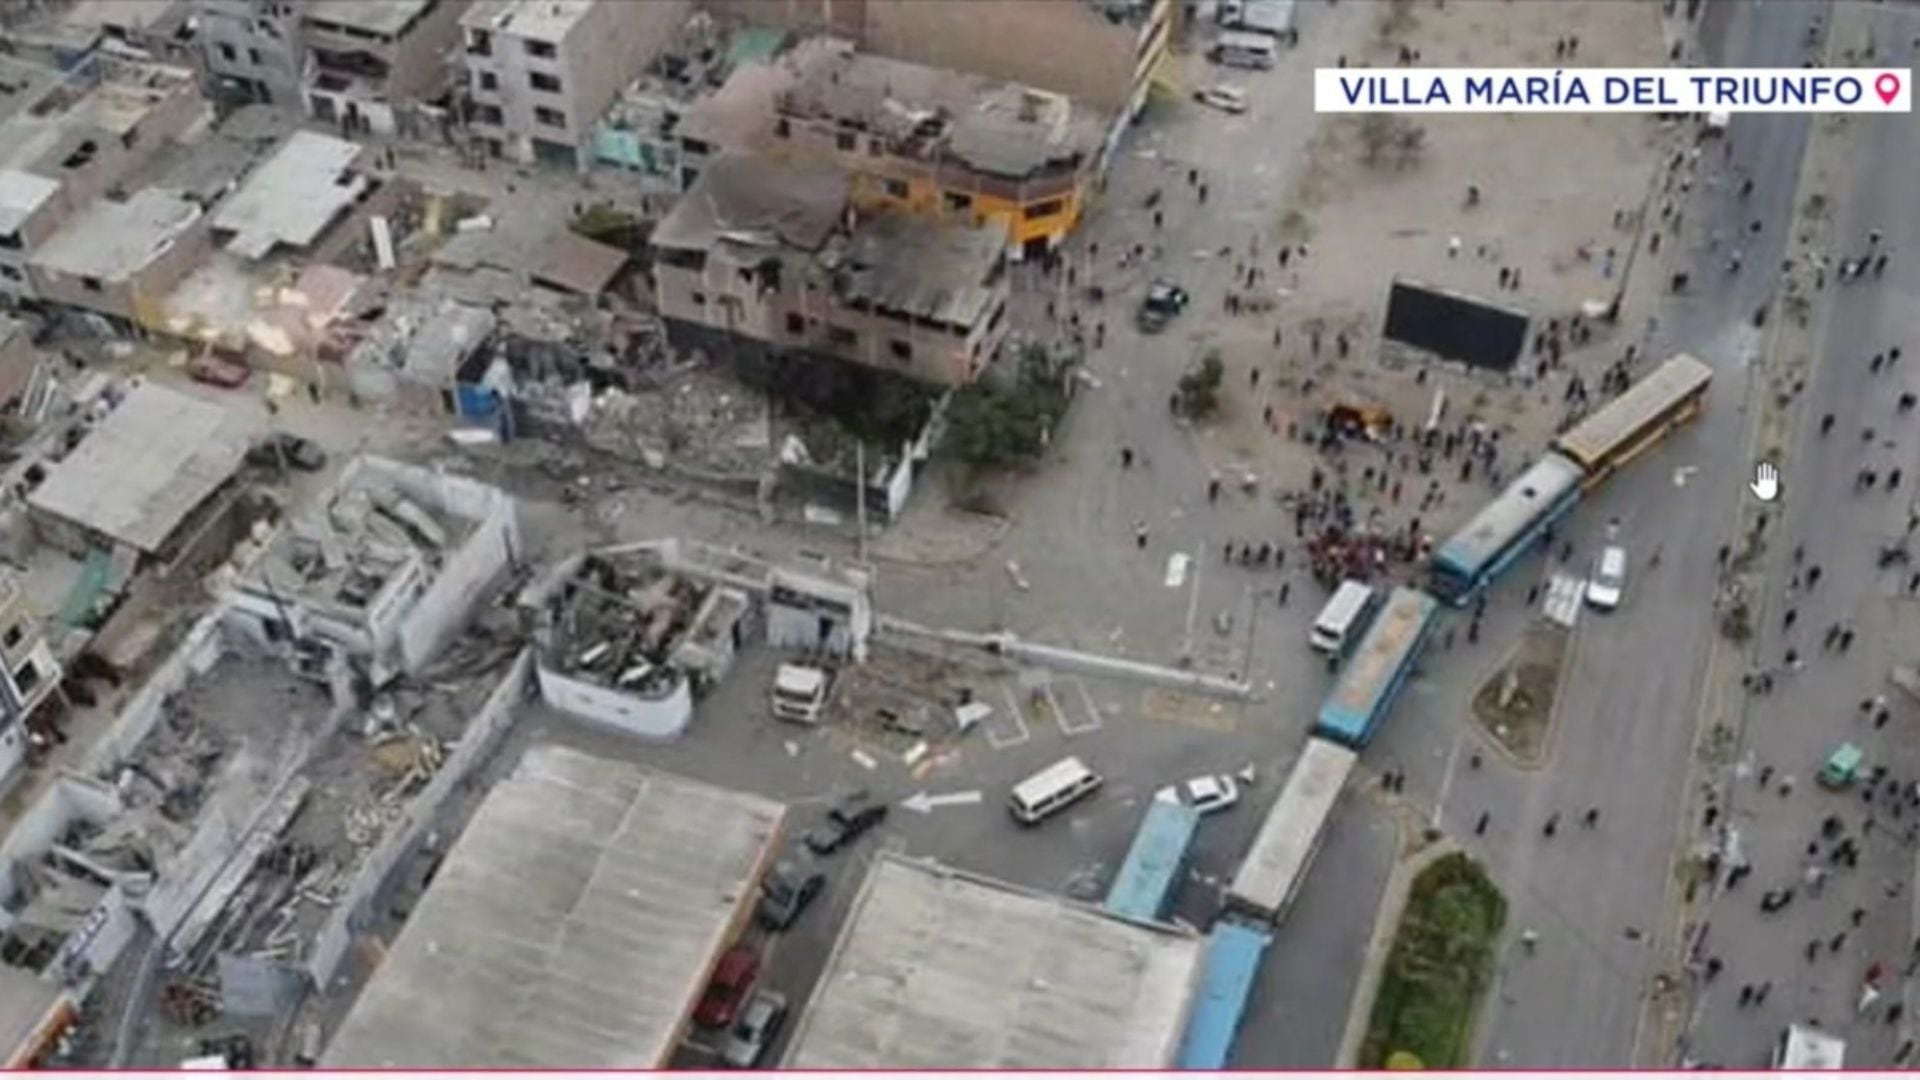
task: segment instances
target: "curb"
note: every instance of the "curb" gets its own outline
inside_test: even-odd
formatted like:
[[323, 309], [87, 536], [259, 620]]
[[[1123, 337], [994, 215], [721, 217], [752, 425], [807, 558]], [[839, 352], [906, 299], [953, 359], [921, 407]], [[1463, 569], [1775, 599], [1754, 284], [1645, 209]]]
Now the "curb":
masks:
[[1413, 880], [1430, 865], [1446, 855], [1461, 853], [1473, 856], [1452, 839], [1444, 837], [1428, 848], [1398, 862], [1390, 875], [1362, 963], [1362, 972], [1350, 1001], [1346, 1024], [1332, 1068], [1354, 1070], [1393, 941], [1403, 916]]

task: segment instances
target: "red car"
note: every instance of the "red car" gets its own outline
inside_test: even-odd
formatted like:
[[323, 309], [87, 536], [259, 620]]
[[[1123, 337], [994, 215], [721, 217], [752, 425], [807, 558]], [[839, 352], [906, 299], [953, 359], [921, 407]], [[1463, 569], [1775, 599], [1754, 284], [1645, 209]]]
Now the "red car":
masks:
[[760, 954], [750, 946], [737, 944], [723, 953], [716, 966], [714, 974], [694, 1013], [695, 1022], [705, 1027], [724, 1028], [732, 1024], [756, 982], [760, 967]]
[[212, 354], [205, 354], [191, 360], [186, 368], [189, 376], [197, 382], [224, 388], [237, 388], [246, 382], [250, 373], [249, 369], [243, 364], [228, 360]]

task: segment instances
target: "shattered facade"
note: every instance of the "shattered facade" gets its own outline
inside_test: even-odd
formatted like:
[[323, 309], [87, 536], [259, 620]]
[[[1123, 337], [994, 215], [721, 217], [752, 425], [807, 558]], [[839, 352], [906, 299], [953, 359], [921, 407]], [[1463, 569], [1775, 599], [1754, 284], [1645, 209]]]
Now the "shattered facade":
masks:
[[376, 457], [360, 457], [345, 466], [334, 490], [317, 506], [288, 520], [231, 590], [232, 614], [263, 642], [292, 659], [297, 670], [324, 681], [343, 663], [381, 686], [400, 673], [418, 671], [460, 627], [478, 596], [507, 573], [520, 543], [515, 505], [508, 495], [482, 483]]

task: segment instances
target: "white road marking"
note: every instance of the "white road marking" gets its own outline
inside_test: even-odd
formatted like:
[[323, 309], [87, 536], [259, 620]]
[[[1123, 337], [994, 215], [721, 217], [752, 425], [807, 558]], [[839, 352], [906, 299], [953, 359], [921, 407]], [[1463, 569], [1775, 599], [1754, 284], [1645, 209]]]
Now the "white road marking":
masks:
[[1004, 735], [994, 730], [994, 726], [990, 721], [986, 731], [987, 744], [994, 749], [1005, 749], [1020, 745], [1030, 740], [1031, 734], [1024, 721], [1019, 703], [1012, 690], [1006, 682], [1002, 681], [1000, 685], [1007, 707], [1005, 714], [1016, 730], [1016, 734]]

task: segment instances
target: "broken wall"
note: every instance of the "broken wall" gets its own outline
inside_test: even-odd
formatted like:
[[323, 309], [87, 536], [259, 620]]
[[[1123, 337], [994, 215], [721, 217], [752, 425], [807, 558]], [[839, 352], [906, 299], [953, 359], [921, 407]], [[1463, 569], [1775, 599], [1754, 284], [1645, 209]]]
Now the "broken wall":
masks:
[[691, 682], [682, 675], [669, 692], [658, 698], [650, 698], [585, 681], [538, 665], [540, 695], [548, 705], [578, 719], [625, 734], [646, 739], [673, 739], [683, 734], [693, 718]]
[[[349, 953], [355, 933], [366, 930], [373, 922], [382, 897], [389, 892], [399, 870], [421, 851], [429, 832], [446, 828], [445, 814], [451, 796], [496, 752], [514, 722], [518, 705], [525, 696], [534, 653], [524, 648], [501, 681], [475, 714], [453, 751], [425, 787], [406, 806], [402, 820], [388, 827], [378, 845], [367, 855], [354, 881], [340, 898], [312, 943], [307, 972], [316, 987], [329, 987]], [[444, 837], [442, 843], [450, 845], [451, 837]]]
[[133, 754], [162, 718], [166, 700], [185, 688], [194, 677], [212, 669], [222, 654], [224, 644], [221, 627], [226, 612], [217, 608], [198, 620], [174, 652], [158, 667], [134, 696], [127, 701], [112, 725], [88, 753], [82, 772], [97, 777], [111, 777]]

